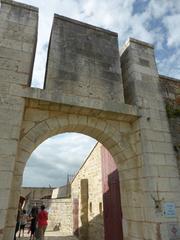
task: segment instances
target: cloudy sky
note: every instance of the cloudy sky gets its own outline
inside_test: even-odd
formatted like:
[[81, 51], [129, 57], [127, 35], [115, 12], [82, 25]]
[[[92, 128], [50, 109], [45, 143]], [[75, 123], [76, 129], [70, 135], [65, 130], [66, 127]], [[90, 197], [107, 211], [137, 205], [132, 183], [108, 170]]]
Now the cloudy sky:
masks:
[[[54, 13], [69, 17], [117, 32], [119, 36], [119, 46], [121, 47], [128, 38], [131, 37], [151, 43], [155, 45], [156, 60], [160, 74], [167, 75], [176, 78], [180, 78], [180, 30], [179, 26], [180, 20], [180, 0], [89, 0], [19, 0], [17, 1], [39, 7], [39, 32], [38, 41], [32, 86], [42, 88], [45, 69], [45, 65], [47, 52], [48, 42]], [[49, 185], [47, 184], [55, 185], [65, 183], [65, 174], [73, 172], [81, 163], [83, 158], [91, 150], [94, 143], [92, 139], [83, 137], [76, 134], [67, 134], [62, 136], [58, 136], [48, 140], [41, 145], [33, 154], [29, 161], [24, 174], [24, 185]], [[41, 175], [47, 173], [45, 177]], [[73, 142], [75, 137], [76, 143]]]
[[39, 186], [45, 187], [50, 185], [53, 186], [58, 186], [66, 184], [67, 180], [67, 174], [74, 175], [72, 174], [76, 173], [80, 166], [84, 161], [95, 144], [96, 142], [95, 140], [87, 136], [82, 134], [72, 133], [65, 133], [53, 137], [48, 139], [39, 146], [32, 154], [30, 158], [27, 163], [24, 173], [23, 180], [23, 186]]

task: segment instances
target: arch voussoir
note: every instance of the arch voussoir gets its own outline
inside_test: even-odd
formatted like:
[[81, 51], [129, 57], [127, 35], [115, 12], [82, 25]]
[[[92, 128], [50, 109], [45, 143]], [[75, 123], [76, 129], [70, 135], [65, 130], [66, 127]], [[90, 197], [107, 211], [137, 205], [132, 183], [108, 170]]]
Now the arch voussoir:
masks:
[[48, 126], [50, 130], [58, 129], [60, 125], [59, 124], [57, 117], [53, 117], [55, 118], [46, 119], [46, 123]]
[[[96, 139], [102, 143], [111, 153], [113, 155], [119, 153], [115, 150], [117, 145], [118, 150], [123, 149], [120, 143], [122, 139], [121, 138], [121, 133], [117, 131], [114, 125], [117, 122], [114, 122], [102, 119], [99, 119], [95, 117], [73, 114], [61, 114], [61, 115], [49, 118], [35, 124], [22, 138], [20, 142], [20, 152], [23, 151], [30, 153], [41, 143], [47, 138], [60, 133], [67, 132], [72, 132], [74, 131], [80, 133], [86, 134]], [[26, 159], [28, 154], [20, 154], [24, 155]]]
[[58, 122], [59, 126], [60, 129], [68, 125], [68, 115], [64, 115], [56, 117]]
[[68, 123], [71, 127], [71, 124], [73, 126], [77, 126], [78, 124], [78, 116], [74, 114], [69, 114], [68, 117]]
[[49, 127], [45, 119], [45, 121], [38, 123], [38, 128], [37, 126], [35, 127], [30, 131], [29, 132], [27, 135], [27, 138], [33, 142], [36, 142], [39, 136], [44, 134], [44, 133], [49, 131]]
[[35, 142], [31, 141], [27, 136], [28, 136], [28, 134], [24, 136], [22, 140], [21, 142], [20, 140], [20, 148], [21, 150], [25, 150], [27, 152], [32, 153], [33, 149], [34, 151], [35, 146]]

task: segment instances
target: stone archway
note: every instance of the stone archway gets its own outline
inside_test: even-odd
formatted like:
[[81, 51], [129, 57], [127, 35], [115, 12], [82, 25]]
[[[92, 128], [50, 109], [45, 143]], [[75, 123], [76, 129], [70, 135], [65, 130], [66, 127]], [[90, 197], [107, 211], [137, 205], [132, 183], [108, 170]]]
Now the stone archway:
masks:
[[[14, 189], [12, 189], [13, 196], [13, 200], [18, 199], [22, 180], [23, 170], [29, 157], [36, 147], [40, 144], [45, 140], [50, 137], [57, 134], [67, 132], [76, 132], [85, 134], [94, 138], [102, 143], [111, 153], [115, 160], [120, 172], [124, 168], [128, 168], [127, 163], [136, 158], [137, 158], [135, 149], [132, 145], [130, 140], [132, 133], [132, 124], [131, 126], [132, 119], [128, 122], [112, 120], [105, 119], [101, 118], [84, 115], [68, 113], [62, 113], [62, 111], [56, 110], [56, 115], [54, 110], [46, 109], [42, 110], [36, 106], [36, 111], [33, 111], [32, 105], [33, 101], [32, 99], [29, 104], [27, 103], [23, 121], [22, 126], [21, 136], [19, 144], [18, 152], [13, 180], [14, 184]], [[44, 116], [51, 116], [52, 114], [57, 116], [44, 118]], [[42, 103], [40, 100], [39, 107]], [[126, 199], [125, 195], [123, 198]], [[45, 107], [45, 101], [44, 104]]]
[[[38, 9], [34, 7], [15, 2], [11, 0], [1, 0], [0, 30], [4, 33], [0, 35], [2, 60], [0, 64], [0, 189], [0, 240], [9, 240], [13, 239], [17, 205], [23, 170], [27, 159], [35, 147], [48, 137], [61, 132], [70, 131], [77, 131], [93, 137], [99, 141], [109, 150], [117, 164], [121, 179], [121, 197], [124, 220], [124, 238], [130, 240], [134, 239], [143, 240], [167, 240], [171, 237], [168, 230], [174, 225], [177, 229], [180, 222], [178, 213], [171, 218], [171, 224], [166, 223], [169, 221], [163, 211], [163, 203], [173, 202], [173, 206], [180, 208], [179, 195], [179, 176], [164, 104], [159, 87], [159, 75], [157, 71], [153, 46], [147, 43], [130, 38], [121, 50], [121, 56], [119, 57], [118, 41], [116, 33], [102, 29], [61, 16], [55, 15], [50, 39], [46, 71], [45, 88], [41, 90], [29, 87], [31, 79], [37, 41], [38, 15]], [[12, 34], [12, 25], [17, 34]], [[160, 201], [157, 209], [156, 201]], [[24, 33], [25, 29], [30, 31]]]
[[[38, 145], [48, 138], [54, 135], [65, 132], [76, 132], [85, 134], [90, 136], [101, 142], [111, 153], [114, 158], [116, 162], [120, 172], [131, 159], [135, 161], [136, 155], [135, 149], [132, 146], [128, 139], [132, 133], [132, 128], [131, 123], [128, 123], [105, 119], [101, 119], [94, 117], [83, 115], [67, 113], [62, 114], [64, 113], [57, 111], [56, 114], [58, 116], [49, 118], [42, 120], [46, 112], [48, 111], [48, 116], [51, 116], [51, 111], [39, 109], [39, 122], [37, 119], [38, 111], [31, 111], [32, 109], [30, 106], [33, 101], [32, 99], [28, 109], [28, 105], [27, 105], [23, 123], [22, 124], [22, 132], [19, 145], [13, 180], [13, 185], [11, 198], [14, 205], [18, 202], [19, 196], [23, 172], [24, 168], [29, 157]], [[29, 125], [34, 126], [29, 129]], [[26, 118], [28, 113], [28, 119]], [[28, 124], [25, 123], [28, 121]], [[123, 197], [124, 199], [127, 197]]]
[[[49, 137], [60, 133], [67, 132], [77, 132], [85, 134], [95, 138], [103, 143], [109, 150], [113, 152], [113, 156], [116, 157], [116, 163], [121, 167], [127, 161], [130, 156], [136, 157], [133, 149], [130, 144], [127, 140], [127, 137], [131, 131], [131, 123], [121, 123], [121, 126], [119, 126], [119, 132], [117, 130], [117, 124], [119, 125], [119, 122], [115, 121], [110, 121], [88, 116], [75, 114], [62, 114], [61, 112], [61, 116], [51, 118], [43, 120], [38, 123], [36, 122], [30, 130], [26, 132], [26, 129], [23, 129], [24, 133], [21, 140], [19, 145], [18, 158], [16, 163], [19, 165], [25, 166], [26, 162], [30, 155], [38, 145]], [[29, 117], [28, 121], [33, 118], [33, 114]]]
[[[117, 164], [121, 164], [117, 156], [117, 155], [125, 160], [129, 158], [129, 156], [135, 154], [133, 148], [128, 140], [128, 135], [131, 134], [131, 124], [122, 122], [123, 127], [119, 125], [119, 122], [105, 120], [94, 117], [82, 115], [74, 114], [64, 114], [59, 117], [55, 117], [44, 120], [39, 123], [37, 123], [21, 138], [18, 151], [18, 161], [26, 163], [27, 159], [35, 148], [45, 140], [50, 137], [54, 136], [54, 135], [66, 132], [75, 132], [85, 134], [97, 140], [103, 144], [111, 153], [116, 160], [117, 158]], [[119, 131], [117, 131], [116, 124], [119, 126]]]

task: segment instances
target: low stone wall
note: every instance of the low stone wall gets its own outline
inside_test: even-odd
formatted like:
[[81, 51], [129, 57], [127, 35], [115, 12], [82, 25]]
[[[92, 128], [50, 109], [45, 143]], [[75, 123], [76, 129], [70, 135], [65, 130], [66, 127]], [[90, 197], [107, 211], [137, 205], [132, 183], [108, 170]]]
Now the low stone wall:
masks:
[[[61, 234], [72, 235], [72, 203], [71, 198], [67, 198], [63, 199], [50, 199], [49, 202], [49, 208], [48, 206], [49, 215], [48, 226], [47, 231], [54, 231], [54, 230], [62, 232], [61, 233]], [[59, 223], [60, 225], [60, 226], [59, 230], [58, 229]]]
[[35, 199], [40, 199], [45, 198], [49, 196], [51, 198], [52, 193], [54, 188], [36, 187], [22, 187], [21, 190], [21, 196], [26, 198], [28, 195], [28, 198], [32, 199], [30, 200]]

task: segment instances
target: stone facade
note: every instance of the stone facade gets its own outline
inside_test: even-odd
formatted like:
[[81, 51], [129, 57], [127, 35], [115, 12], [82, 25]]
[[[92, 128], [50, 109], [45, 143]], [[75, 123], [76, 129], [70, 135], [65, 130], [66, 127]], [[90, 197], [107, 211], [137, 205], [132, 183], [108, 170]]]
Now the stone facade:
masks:
[[48, 226], [47, 231], [59, 231], [61, 235], [71, 236], [72, 234], [72, 203], [71, 198], [64, 198], [60, 199], [52, 199], [48, 201], [48, 209], [49, 213], [48, 222]]
[[179, 172], [180, 172], [180, 81], [176, 79], [171, 78], [164, 76], [160, 76], [160, 84], [163, 96], [166, 104], [166, 108], [168, 116], [169, 123], [172, 139], [173, 144], [177, 159]]
[[[74, 230], [74, 216], [74, 201], [78, 199], [78, 207], [77, 220], [78, 224], [76, 229], [78, 233], [80, 239], [89, 240], [104, 240], [104, 221], [103, 198], [102, 168], [102, 144], [98, 143], [93, 149], [77, 173], [72, 181], [71, 186], [71, 198], [64, 198], [58, 195], [59, 189], [54, 189], [52, 196], [53, 199], [49, 200], [46, 204], [49, 210], [49, 221], [48, 230], [52, 230], [60, 224], [59, 232], [63, 235], [65, 234], [72, 235]], [[84, 213], [87, 214], [85, 219]]]
[[[159, 76], [157, 72], [156, 64], [154, 58], [153, 46], [142, 42], [137, 44], [137, 40], [132, 39], [125, 45], [125, 49], [122, 49], [121, 60], [122, 73], [124, 82], [125, 98], [125, 102], [131, 104], [138, 106], [141, 116], [138, 123], [132, 125], [137, 134], [137, 138], [132, 138], [135, 144], [140, 143], [137, 154], [142, 157], [139, 158], [140, 162], [136, 162], [137, 166], [133, 170], [137, 177], [132, 179], [130, 184], [122, 180], [121, 188], [127, 192], [130, 197], [123, 202], [123, 209], [126, 209], [128, 217], [127, 226], [127, 236], [133, 236], [136, 238], [141, 238], [143, 229], [144, 239], [169, 239], [168, 222], [175, 223], [179, 218], [179, 210], [178, 212], [179, 201], [176, 202], [177, 214], [171, 218], [166, 218], [163, 213], [163, 203], [168, 202], [175, 202], [175, 199], [179, 199], [179, 176], [168, 123], [164, 101], [160, 93], [159, 82]], [[132, 227], [132, 221], [135, 221], [134, 227]], [[131, 198], [133, 202], [128, 203]], [[144, 221], [143, 226], [140, 219]], [[143, 201], [139, 201], [142, 197]], [[134, 206], [136, 209], [131, 208]]]
[[103, 212], [103, 203], [102, 180], [101, 157], [101, 144], [98, 143], [92, 151], [87, 159], [78, 172], [73, 181], [71, 185], [71, 192], [72, 202], [73, 204], [73, 199], [78, 199], [79, 203], [79, 220], [78, 218], [80, 235], [81, 233], [81, 228], [83, 224], [81, 218], [83, 213], [82, 210], [81, 196], [82, 192], [81, 185], [83, 179], [87, 180], [88, 184], [88, 191], [87, 208], [88, 230], [88, 238], [87, 236], [83, 239], [96, 240], [102, 240], [104, 239], [104, 235]]
[[24, 168], [23, 164], [18, 161], [15, 168], [15, 164], [17, 151], [21, 129], [21, 125], [23, 117], [25, 104], [25, 99], [17, 95], [12, 94], [12, 89], [16, 86], [20, 86], [23, 88], [29, 84], [32, 74], [32, 69], [36, 45], [38, 18], [38, 9], [14, 2], [8, 1], [1, 1], [0, 18], [0, 99], [0, 213], [1, 217], [0, 222], [0, 239], [12, 239], [16, 217], [15, 211], [19, 197], [20, 191], [21, 177], [20, 175]]
[[122, 83], [118, 47], [118, 41], [117, 34], [109, 31], [76, 21], [55, 14], [54, 19], [49, 47], [45, 84], [45, 88], [51, 91], [57, 90], [57, 94], [75, 95], [93, 99], [98, 101], [100, 99], [108, 102], [123, 103], [124, 101]]
[[[120, 61], [116, 34], [112, 32], [101, 29], [82, 23], [55, 15], [49, 50], [48, 60], [47, 64], [45, 89], [38, 89], [29, 87], [31, 78], [37, 39], [38, 9], [9, 0], [1, 0], [0, 19], [0, 167], [0, 240], [12, 240], [14, 233], [14, 229], [24, 167], [33, 150], [47, 138], [59, 133], [68, 132], [77, 132], [89, 135], [104, 145], [111, 154], [117, 165], [121, 186], [121, 197], [123, 216], [123, 226], [124, 240], [169, 240], [172, 228], [180, 229], [180, 185], [176, 158], [164, 102], [159, 86], [159, 76], [156, 66], [153, 46], [149, 44], [130, 38], [121, 50]], [[169, 217], [164, 213], [164, 207], [171, 202], [177, 212]], [[83, 181], [82, 185], [86, 189], [87, 182]], [[64, 28], [64, 35], [62, 39], [60, 33]], [[86, 191], [81, 200], [87, 197]], [[94, 42], [100, 47], [95, 48]], [[86, 214], [83, 221], [87, 221]]]
[[58, 187], [60, 188], [55, 188], [52, 193], [52, 198], [69, 198], [71, 194], [71, 186], [70, 181], [67, 182], [69, 183], [63, 186]]

